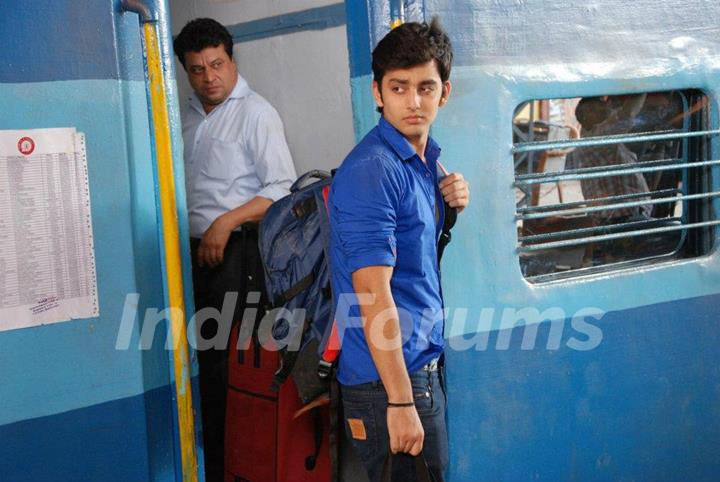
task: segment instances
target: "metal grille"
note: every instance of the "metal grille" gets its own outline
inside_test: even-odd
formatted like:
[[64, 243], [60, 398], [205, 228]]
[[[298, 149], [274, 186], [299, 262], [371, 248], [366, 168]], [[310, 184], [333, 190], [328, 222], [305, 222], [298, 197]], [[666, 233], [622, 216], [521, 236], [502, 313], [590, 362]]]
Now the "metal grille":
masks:
[[[720, 197], [720, 191], [712, 191], [712, 175], [720, 163], [720, 159], [710, 159], [710, 142], [720, 131], [708, 129], [709, 115], [706, 96], [696, 90], [670, 93], [682, 100], [682, 113], [675, 117], [676, 128], [553, 140], [543, 133], [551, 124], [546, 121], [534, 119], [538, 101], [529, 103], [529, 122], [514, 123], [514, 141], [513, 148], [517, 207], [515, 217], [518, 228], [518, 251], [524, 275], [532, 281], [540, 281], [564, 275], [616, 268], [629, 264], [670, 257], [691, 257], [707, 253], [712, 247], [714, 229], [720, 222], [714, 216], [713, 201]], [[598, 157], [600, 152], [612, 152], [621, 145], [631, 162], [609, 162], [605, 165], [575, 166], [544, 170], [544, 162], [550, 155], [563, 156], [573, 151], [578, 159]], [[610, 194], [590, 195], [590, 188], [604, 182], [619, 185], [632, 176], [644, 187], [647, 179], [666, 179], [660, 185], [634, 192], [616, 190]], [[653, 151], [647, 147], [672, 146], [673, 158], [639, 159], [634, 152]], [[567, 201], [560, 194], [561, 185], [582, 186], [583, 195]], [[557, 186], [559, 202], [543, 202], [539, 193], [550, 185]], [[621, 217], [620, 213], [652, 213]]]

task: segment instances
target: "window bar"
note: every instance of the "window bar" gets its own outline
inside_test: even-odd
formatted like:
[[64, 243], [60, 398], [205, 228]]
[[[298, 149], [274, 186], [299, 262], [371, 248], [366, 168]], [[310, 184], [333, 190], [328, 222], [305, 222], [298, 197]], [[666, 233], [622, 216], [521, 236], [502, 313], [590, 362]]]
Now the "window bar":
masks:
[[683, 162], [683, 159], [679, 158], [674, 158], [670, 159], [664, 159], [640, 162], [628, 164], [613, 164], [600, 166], [586, 167], [575, 169], [569, 169], [561, 171], [556, 171], [540, 173], [534, 173], [531, 175], [521, 175], [517, 176], [517, 179], [525, 180], [530, 179], [541, 179], [557, 175], [582, 174], [596, 172], [606, 172], [610, 169], [615, 169], [619, 170], [624, 169], [634, 169], [638, 167], [665, 166], [671, 165], [677, 163]]
[[664, 225], [681, 222], [682, 218], [676, 217], [671, 218], [652, 219], [622, 223], [604, 226], [599, 226], [546, 233], [534, 235], [520, 236], [519, 241], [523, 243], [531, 243], [553, 239], [573, 237], [577, 235], [598, 233], [603, 234], [609, 234], [617, 231], [628, 232], [636, 228], [640, 228], [650, 226], [654, 226], [659, 224]]
[[715, 136], [720, 134], [720, 130], [705, 130], [703, 131], [686, 132], [668, 131], [658, 131], [651, 133], [629, 134], [612, 135], [608, 136], [582, 138], [574, 140], [551, 141], [553, 142], [543, 141], [516, 143], [512, 148], [512, 153], [558, 149], [599, 146], [626, 143], [654, 141], [659, 141], [707, 136]]
[[560, 210], [566, 208], [586, 206], [591, 203], [593, 204], [603, 202], [615, 201], [640, 198], [644, 198], [653, 195], [653, 199], [657, 199], [670, 196], [675, 195], [681, 192], [678, 188], [674, 188], [662, 190], [628, 194], [598, 198], [592, 198], [581, 201], [553, 204], [525, 207], [516, 209], [518, 214], [524, 214], [554, 210]]
[[521, 246], [516, 249], [520, 252], [527, 252], [557, 248], [598, 242], [631, 237], [643, 236], [651, 234], [713, 226], [720, 225], [720, 220], [714, 220], [683, 225], [671, 226], [634, 231], [609, 234], [605, 235], [545, 243], [527, 246]]
[[675, 253], [669, 253], [661, 255], [653, 255], [645, 257], [622, 260], [600, 265], [586, 266], [568, 271], [563, 271], [534, 275], [525, 278], [533, 282], [539, 282], [550, 281], [560, 279], [566, 279], [569, 275], [573, 277], [605, 272], [612, 270], [614, 271], [628, 267], [632, 267], [640, 265], [649, 260], [657, 261], [665, 259], [672, 259]]
[[642, 167], [642, 162], [629, 168], [616, 168], [623, 165], [612, 165], [610, 169], [582, 174], [553, 174], [540, 178], [535, 177], [530, 179], [525, 178], [525, 176], [517, 176], [514, 186], [548, 183], [552, 183], [561, 181], [590, 179], [613, 176], [619, 176], [638, 173], [653, 172], [676, 169], [695, 168], [705, 166], [711, 166], [720, 164], [720, 160], [708, 160], [710, 161], [693, 162], [663, 166], [658, 166]]
[[[655, 199], [650, 199], [632, 202], [611, 204], [568, 209], [526, 214], [516, 214], [516, 220], [522, 220], [539, 219], [563, 215], [563, 216], [580, 215], [592, 212], [605, 211], [630, 207], [634, 207], [667, 203], [674, 203], [679, 201], [710, 198], [720, 196], [720, 191], [715, 192], [694, 194], [690, 195], [685, 195], [667, 198]], [[643, 194], [649, 196], [648, 192]]]

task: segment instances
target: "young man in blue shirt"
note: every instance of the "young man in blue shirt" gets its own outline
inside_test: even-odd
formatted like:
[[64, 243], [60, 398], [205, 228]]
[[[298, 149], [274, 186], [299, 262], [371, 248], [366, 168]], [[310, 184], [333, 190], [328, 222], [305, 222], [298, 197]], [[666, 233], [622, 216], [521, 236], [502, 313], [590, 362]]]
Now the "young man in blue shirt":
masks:
[[440, 107], [447, 102], [452, 88], [449, 79], [453, 51], [448, 37], [435, 19], [431, 24], [407, 22], [388, 33], [373, 50], [373, 94], [382, 118], [345, 159], [334, 178], [330, 196], [331, 253], [332, 278], [337, 307], [336, 316], [343, 344], [337, 372], [342, 394], [346, 430], [372, 481], [379, 481], [389, 452], [394, 454], [392, 463], [393, 481], [414, 480], [414, 457], [422, 452], [434, 480], [442, 482], [448, 461], [445, 416], [445, 395], [437, 365], [443, 350], [443, 307], [436, 247], [444, 220], [443, 200], [460, 212], [470, 200], [467, 182], [457, 172], [440, 178], [437, 165], [440, 149], [428, 133]]

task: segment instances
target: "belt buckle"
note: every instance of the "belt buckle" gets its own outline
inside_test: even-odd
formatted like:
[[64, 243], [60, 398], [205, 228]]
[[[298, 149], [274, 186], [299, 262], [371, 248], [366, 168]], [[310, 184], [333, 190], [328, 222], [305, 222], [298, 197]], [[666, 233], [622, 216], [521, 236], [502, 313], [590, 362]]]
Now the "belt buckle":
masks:
[[429, 372], [433, 372], [437, 371], [438, 367], [439, 358], [435, 358], [426, 364], [422, 369]]

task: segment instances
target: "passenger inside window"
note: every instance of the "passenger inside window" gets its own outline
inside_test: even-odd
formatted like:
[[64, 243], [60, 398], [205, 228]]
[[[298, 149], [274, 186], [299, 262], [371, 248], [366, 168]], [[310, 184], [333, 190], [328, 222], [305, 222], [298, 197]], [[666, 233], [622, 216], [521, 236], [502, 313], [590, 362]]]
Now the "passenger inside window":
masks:
[[[576, 107], [575, 115], [581, 126], [581, 136], [586, 137], [594, 137], [623, 134], [629, 132], [637, 115], [644, 104], [646, 94], [638, 96], [624, 96], [618, 99], [611, 97], [595, 97], [583, 98]], [[592, 201], [636, 193], [641, 194], [650, 192], [643, 173], [634, 172], [629, 174], [612, 175], [581, 180], [582, 193], [589, 206], [598, 205]], [[637, 155], [623, 143], [613, 144], [579, 148], [567, 155], [565, 168], [569, 170], [601, 167], [613, 165], [622, 166], [632, 166], [638, 163]], [[616, 224], [649, 219], [652, 208], [648, 205], [642, 205], [598, 211], [592, 214], [596, 225]], [[641, 197], [637, 200], [645, 200], [649, 197]]]

